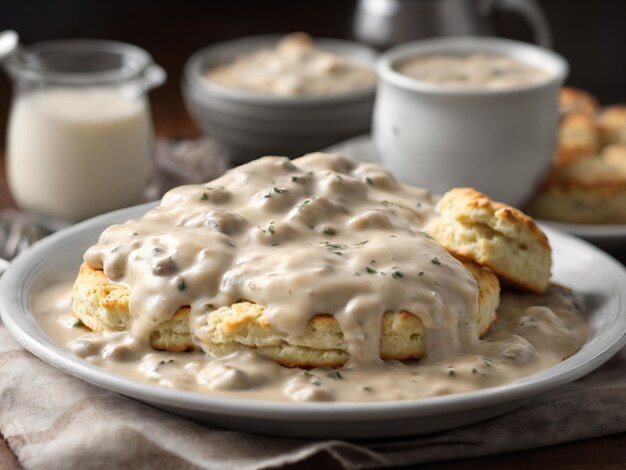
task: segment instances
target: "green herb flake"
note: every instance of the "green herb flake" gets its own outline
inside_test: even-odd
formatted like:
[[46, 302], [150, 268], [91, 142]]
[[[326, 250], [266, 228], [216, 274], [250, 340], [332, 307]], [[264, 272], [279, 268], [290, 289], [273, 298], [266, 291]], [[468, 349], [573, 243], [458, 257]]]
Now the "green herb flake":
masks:
[[274, 221], [270, 222], [265, 232], [271, 234], [269, 235], [273, 235], [275, 232], [274, 225], [273, 227]]
[[157, 364], [162, 365], [169, 364], [174, 362], [174, 359], [166, 359], [168, 360], [163, 360], [159, 361], [159, 363]]
[[305, 206], [309, 204], [312, 201], [309, 199], [307, 199], [302, 202], [302, 203], [297, 206], [298, 210], [302, 210]]
[[363, 388], [362, 386], [362, 390], [366, 392], [372, 392], [373, 390], [372, 388], [368, 386], [364, 386]]
[[341, 175], [337, 174], [338, 175], [335, 175], [336, 180], [341, 183], [342, 181], [343, 183], [343, 179]]
[[311, 383], [316, 386], [320, 386], [321, 385], [321, 381], [317, 380], [313, 380]]
[[404, 278], [404, 276], [402, 272], [398, 271], [394, 271], [393, 273], [392, 271], [392, 277], [395, 279], [400, 278]]
[[299, 178], [298, 176], [291, 176], [291, 181], [294, 182], [298, 182]]
[[325, 229], [324, 227], [323, 233], [327, 235], [335, 235], [335, 233], [336, 233], [334, 229], [330, 227], [326, 227]]
[[390, 203], [389, 201], [385, 200], [383, 200], [382, 203], [382, 205], [386, 206], [384, 207], [389, 207]]
[[435, 258], [431, 259], [431, 263], [435, 265], [441, 265], [441, 262], [438, 257], [433, 257]]
[[342, 374], [338, 371], [334, 370], [335, 371], [331, 371], [326, 375], [329, 377], [336, 380], [343, 380], [344, 378]]
[[476, 368], [473, 368], [472, 370], [472, 374], [477, 374], [478, 372]]
[[340, 252], [336, 251], [332, 253], [334, 253], [334, 254], [339, 256], [343, 256], [344, 255]]
[[374, 185], [373, 180], [369, 177], [364, 178], [366, 179], [366, 183], [371, 186], [373, 186]]
[[85, 326], [81, 319], [79, 319], [75, 321], [72, 326], [75, 328], [80, 328]]
[[179, 277], [178, 280], [178, 287], [179, 291], [184, 291], [186, 288], [186, 284], [183, 278], [181, 277]]
[[359, 277], [361, 276], [361, 273], [357, 272], [354, 272], [353, 275]]
[[333, 243], [329, 243], [328, 241], [324, 241], [320, 243], [323, 244], [326, 248], [335, 250], [339, 250], [346, 249], [348, 245]]
[[456, 373], [453, 369], [449, 369], [447, 372], [448, 376], [455, 376], [456, 374]]
[[304, 376], [307, 377], [314, 377], [314, 375], [309, 372], [310, 371], [304, 370], [303, 373]]
[[271, 191], [270, 191], [264, 195], [264, 198], [270, 198], [271, 196]]
[[424, 274], [423, 270], [422, 272], [421, 270], [418, 274], [418, 276], [423, 276]]
[[369, 266], [366, 266], [366, 269], [367, 273], [374, 274], [372, 273], [376, 273], [379, 272], [375, 269]]
[[281, 188], [275, 187], [273, 189], [275, 193], [282, 194], [286, 193], [289, 191], [285, 188]]
[[207, 192], [203, 192], [200, 198], [201, 200], [205, 201], [209, 199], [209, 194]]
[[357, 245], [361, 245], [361, 246], [366, 244], [370, 241], [369, 240], [366, 240], [362, 241], [358, 243], [354, 244]]

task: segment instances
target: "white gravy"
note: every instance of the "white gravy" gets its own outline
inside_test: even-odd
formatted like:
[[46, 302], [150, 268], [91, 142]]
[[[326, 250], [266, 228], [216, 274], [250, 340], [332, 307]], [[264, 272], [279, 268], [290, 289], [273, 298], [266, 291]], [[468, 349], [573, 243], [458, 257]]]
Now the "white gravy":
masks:
[[464, 56], [454, 55], [429, 55], [414, 57], [399, 64], [397, 70], [403, 74], [421, 81], [461, 88], [473, 88], [498, 89], [530, 85], [545, 81], [550, 76], [547, 71], [531, 66], [504, 55], [494, 54], [473, 54]]
[[392, 361], [361, 367], [335, 370], [322, 368], [308, 370], [283, 368], [255, 352], [245, 350], [220, 358], [213, 358], [203, 353], [168, 353], [145, 348], [135, 360], [105, 360], [100, 351], [125, 333], [93, 334], [79, 324], [71, 313], [71, 283], [44, 290], [34, 299], [33, 309], [41, 326], [55, 340], [76, 354], [109, 371], [160, 386], [240, 398], [288, 401], [376, 401], [405, 400], [472, 391], [505, 384], [514, 380], [551, 367], [575, 353], [587, 339], [589, 328], [580, 307], [569, 290], [554, 286], [544, 296], [504, 292], [498, 314], [498, 319], [490, 333], [473, 347], [445, 358], [427, 358], [407, 363]]
[[233, 62], [212, 68], [206, 75], [207, 79], [227, 87], [278, 96], [317, 96], [332, 95], [373, 86], [376, 81], [375, 73], [367, 65], [324, 51], [317, 47], [308, 35], [301, 33], [293, 33], [283, 38], [274, 49], [263, 49], [237, 57]]
[[[166, 386], [267, 399], [360, 401], [406, 399], [465, 391], [501, 384], [550, 366], [575, 353], [587, 338], [587, 327], [571, 294], [556, 287], [544, 296], [504, 294], [498, 321], [487, 341], [478, 341], [475, 323], [479, 289], [471, 273], [421, 230], [435, 214], [429, 192], [396, 182], [389, 172], [377, 165], [352, 161], [337, 155], [311, 154], [293, 161], [279, 157], [265, 157], [232, 170], [210, 184], [179, 187], [165, 195], [160, 206], [140, 219], [109, 227], [85, 254], [84, 261], [94, 269], [103, 269], [108, 278], [128, 288], [132, 326], [129, 332], [87, 333], [75, 324], [67, 305], [59, 304], [59, 292], [39, 296], [33, 306], [45, 328], [74, 353], [104, 368]], [[301, 335], [310, 319], [319, 314], [333, 315], [341, 327], [351, 359], [341, 370], [315, 369], [308, 371], [284, 368], [243, 347], [233, 355], [216, 358], [200, 353], [163, 353], [150, 349], [149, 335], [184, 306], [190, 306], [190, 329], [198, 350], [208, 341], [201, 330], [214, 310], [244, 300], [265, 306], [264, 318], [274, 327], [294, 337]], [[383, 312], [410, 312], [420, 318], [426, 330], [426, 357], [414, 364], [380, 360], [380, 328]]]

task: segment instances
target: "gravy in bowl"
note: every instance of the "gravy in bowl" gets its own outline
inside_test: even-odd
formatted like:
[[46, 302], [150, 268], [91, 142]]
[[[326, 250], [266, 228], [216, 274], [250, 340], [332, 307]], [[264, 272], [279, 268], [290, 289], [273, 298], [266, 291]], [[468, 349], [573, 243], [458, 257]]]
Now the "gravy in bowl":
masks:
[[537, 84], [547, 80], [551, 76], [548, 72], [542, 69], [529, 65], [505, 55], [500, 54], [476, 53], [468, 55], [436, 54], [424, 55], [411, 58], [401, 62], [397, 67], [398, 72], [415, 79], [426, 82], [451, 87], [470, 89], [502, 89], [527, 86]]

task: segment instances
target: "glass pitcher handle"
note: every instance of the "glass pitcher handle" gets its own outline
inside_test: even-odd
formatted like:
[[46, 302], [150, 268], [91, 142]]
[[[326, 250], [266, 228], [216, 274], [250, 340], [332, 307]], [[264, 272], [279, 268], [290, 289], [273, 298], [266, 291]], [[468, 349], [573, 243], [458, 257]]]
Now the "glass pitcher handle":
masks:
[[503, 10], [518, 13], [527, 20], [533, 29], [534, 39], [538, 45], [548, 48], [552, 48], [552, 34], [547, 20], [542, 10], [534, 0], [495, 0], [494, 6]]

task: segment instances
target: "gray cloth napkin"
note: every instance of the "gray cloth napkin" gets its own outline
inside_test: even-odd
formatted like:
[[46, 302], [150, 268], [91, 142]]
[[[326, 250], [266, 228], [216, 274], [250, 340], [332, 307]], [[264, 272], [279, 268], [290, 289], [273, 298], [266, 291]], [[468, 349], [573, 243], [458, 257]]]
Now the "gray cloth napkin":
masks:
[[626, 431], [626, 349], [586, 378], [538, 397], [525, 407], [496, 418], [455, 430], [424, 436], [352, 442], [337, 440], [305, 440], [265, 437], [204, 426], [155, 409], [133, 400], [80, 381], [44, 363], [19, 346], [0, 323], [0, 431], [24, 468], [48, 470], [66, 468], [97, 469], [120, 468], [235, 469], [261, 469], [324, 461], [324, 467], [367, 468], [405, 465], [480, 456], [546, 446]]

